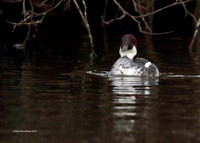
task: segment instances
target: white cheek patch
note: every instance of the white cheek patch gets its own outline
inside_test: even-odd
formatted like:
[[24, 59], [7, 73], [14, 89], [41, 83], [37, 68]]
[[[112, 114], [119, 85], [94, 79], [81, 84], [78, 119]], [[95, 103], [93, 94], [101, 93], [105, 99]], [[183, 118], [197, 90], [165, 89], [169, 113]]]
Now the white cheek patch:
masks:
[[147, 68], [151, 65], [151, 62], [147, 62], [145, 65], [146, 69]]

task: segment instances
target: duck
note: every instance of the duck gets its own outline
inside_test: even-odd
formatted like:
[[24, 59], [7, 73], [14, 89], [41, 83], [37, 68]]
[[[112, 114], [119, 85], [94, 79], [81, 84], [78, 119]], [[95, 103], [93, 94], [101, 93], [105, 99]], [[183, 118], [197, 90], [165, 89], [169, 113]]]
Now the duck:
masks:
[[120, 58], [115, 62], [108, 74], [112, 76], [115, 75], [135, 76], [153, 76], [158, 77], [159, 75], [159, 71], [157, 66], [148, 60], [143, 58], [138, 58], [140, 57], [135, 58], [136, 54], [137, 56], [137, 51], [136, 44], [137, 46], [137, 41], [135, 36], [131, 34], [125, 34], [121, 39], [121, 45], [119, 49]]

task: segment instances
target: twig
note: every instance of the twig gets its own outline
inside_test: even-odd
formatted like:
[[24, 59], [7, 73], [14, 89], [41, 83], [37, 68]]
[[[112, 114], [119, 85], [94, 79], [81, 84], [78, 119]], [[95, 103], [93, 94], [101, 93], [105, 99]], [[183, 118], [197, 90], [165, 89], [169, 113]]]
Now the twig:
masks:
[[197, 33], [199, 32], [200, 22], [200, 16], [196, 24], [196, 28], [194, 33], [193, 36], [192, 40], [189, 46], [189, 51], [192, 52], [192, 47], [196, 39]]
[[70, 9], [71, 0], [67, 0], [67, 1], [64, 5], [64, 11], [65, 11], [69, 8]]
[[[132, 0], [132, 1], [134, 5], [135, 11], [139, 13], [139, 15], [143, 15], [143, 9], [147, 10], [147, 9], [142, 7], [142, 4], [140, 0], [138, 2], [140, 3], [138, 4], [134, 1], [136, 0]], [[144, 23], [146, 28], [147, 28], [148, 32], [151, 32], [152, 34], [152, 31], [148, 23], [145, 18], [146, 17], [141, 17], [143, 22]]]
[[173, 31], [158, 33], [147, 32], [143, 30], [142, 31], [141, 24], [138, 20], [137, 20], [135, 16], [132, 15], [123, 9], [121, 5], [115, 0], [114, 1], [114, 2], [119, 8], [123, 13], [124, 14], [128, 16], [134, 20], [138, 25], [139, 30], [141, 33], [153, 35], [158, 35], [172, 33]]
[[187, 16], [187, 14], [191, 16], [197, 25], [197, 20], [195, 16], [187, 10], [185, 3], [181, 0], [180, 1], [185, 11], [185, 16]]
[[113, 19], [109, 21], [105, 21], [103, 17], [101, 15], [101, 18], [103, 22], [103, 23], [108, 24], [109, 24], [114, 21], [119, 20], [120, 20], [126, 16], [126, 14], [121, 15], [120, 17]]
[[[142, 18], [143, 22], [145, 22], [145, 19], [144, 18], [151, 15], [155, 14], [161, 11], [176, 5], [182, 4], [182, 5], [189, 2], [194, 1], [194, 0], [181, 1], [179, 2], [177, 1], [171, 4], [161, 8], [152, 12], [146, 13], [148, 14], [144, 14], [138, 13], [141, 15], [137, 16], [134, 16], [129, 13], [123, 9], [121, 5], [115, 0], [113, 0], [114, 2], [122, 12], [124, 14], [118, 18], [113, 19], [109, 21], [107, 21], [103, 20], [103, 17], [102, 19], [104, 23], [106, 24], [110, 24], [112, 22], [116, 20], [120, 20], [126, 16], [126, 15], [133, 19], [138, 25], [139, 30], [141, 33], [155, 35], [168, 34], [174, 32], [172, 31], [165, 32], [159, 33], [152, 33], [151, 30], [148, 30], [151, 32], [147, 32], [143, 30], [142, 30], [140, 21], [136, 20], [139, 18]], [[137, 5], [135, 1], [133, 0], [132, 1], [134, 6], [137, 12], [139, 11], [137, 7], [135, 6]], [[148, 28], [149, 29], [151, 29], [148, 26], [148, 25], [147, 23], [145, 24]]]
[[174, 6], [185, 3], [187, 3], [195, 0], [186, 0], [188, 1], [180, 2], [175, 2], [171, 4], [161, 8], [152, 12], [145, 14], [146, 15], [135, 16], [135, 18], [139, 18], [144, 17], [155, 14], [161, 11], [171, 7]]
[[[41, 13], [36, 13], [34, 10], [34, 6], [32, 2], [32, 0], [30, 0], [28, 1], [30, 5], [30, 10], [27, 10], [26, 7], [27, 3], [24, 2], [28, 2], [26, 0], [22, 0], [22, 6], [23, 10], [22, 13], [24, 16], [23, 20], [22, 20], [19, 22], [12, 22], [7, 20], [7, 22], [13, 25], [13, 32], [17, 26], [19, 26], [26, 25], [28, 28], [28, 30], [24, 40], [23, 45], [25, 46], [26, 43], [30, 38], [32, 26], [34, 26], [34, 27], [37, 32], [37, 28], [38, 24], [42, 23], [47, 13], [51, 12], [52, 11], [60, 5], [64, 0], [60, 0], [56, 5], [49, 9]], [[45, 2], [47, 2], [47, 0], [45, 0], [41, 3], [40, 7], [41, 6], [45, 5]], [[53, 0], [52, 4], [55, 1]], [[37, 18], [37, 20], [34, 19]], [[39, 21], [38, 19], [39, 17]]]
[[27, 41], [29, 40], [31, 31], [31, 25], [27, 25], [28, 29], [28, 30], [23, 43], [23, 47], [25, 47]]
[[196, 27], [191, 41], [189, 47], [189, 52], [191, 53], [192, 52], [192, 48], [196, 39], [196, 37], [199, 31], [200, 21], [200, 16], [198, 20], [197, 19], [194, 15], [187, 10], [186, 6], [183, 2], [182, 0], [179, 0], [181, 3], [185, 11], [185, 16], [187, 16], [187, 15], [191, 16], [194, 21], [196, 25]]
[[38, 16], [45, 15], [50, 12], [52, 11], [60, 5], [64, 0], [60, 0], [56, 5], [46, 11], [41, 13], [37, 13], [33, 11], [31, 11], [33, 14]]
[[92, 57], [93, 57], [97, 56], [95, 52], [94, 53], [94, 48], [93, 39], [90, 28], [90, 26], [87, 19], [87, 7], [85, 1], [83, 0], [82, 1], [84, 8], [84, 16], [83, 13], [80, 8], [76, 0], [73, 0], [74, 3], [76, 7], [79, 12], [82, 19], [88, 32], [91, 46], [92, 51], [90, 55]]

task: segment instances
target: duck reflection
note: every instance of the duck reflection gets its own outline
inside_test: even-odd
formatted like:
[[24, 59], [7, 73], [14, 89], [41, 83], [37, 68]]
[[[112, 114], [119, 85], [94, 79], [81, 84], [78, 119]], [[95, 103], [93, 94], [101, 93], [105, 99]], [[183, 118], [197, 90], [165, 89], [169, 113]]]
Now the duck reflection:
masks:
[[145, 99], [151, 97], [148, 95], [157, 94], [157, 92], [158, 92], [156, 87], [157, 87], [159, 79], [154, 77], [132, 77], [112, 76], [114, 77], [109, 77], [110, 82], [111, 80], [111, 85], [113, 86], [113, 90], [112, 88], [113, 93], [118, 94], [113, 98], [114, 106], [114, 111], [115, 109], [114, 115], [118, 117], [129, 117], [136, 116], [136, 112], [135, 112], [137, 103], [142, 102], [140, 101], [145, 102]]
[[126, 76], [111, 76], [113, 77], [109, 77], [109, 81], [111, 81], [111, 85], [113, 86], [112, 90], [114, 94], [116, 94], [113, 98], [113, 102], [114, 106], [113, 106], [114, 128], [114, 134], [119, 134], [124, 133], [130, 137], [124, 136], [119, 136], [121, 137], [116, 136], [115, 140], [120, 140], [126, 142], [130, 141], [134, 141], [133, 133], [136, 132], [137, 128], [137, 124], [143, 124], [143, 119], [141, 122], [137, 119], [142, 119], [148, 116], [148, 107], [144, 105], [146, 105], [148, 101], [149, 100], [145, 98], [151, 98], [151, 95], [157, 95], [158, 90], [157, 87], [159, 80], [158, 78], [154, 77], [136, 77], [130, 76], [132, 77]]
[[155, 77], [142, 77], [134, 76], [136, 77], [130, 76], [113, 76], [108, 78], [111, 82], [112, 87], [113, 85], [113, 90], [112, 88], [113, 93], [122, 95], [126, 94], [130, 95], [138, 95], [140, 94], [147, 95], [151, 94], [151, 87], [157, 85], [158, 85], [158, 83], [159, 79]]

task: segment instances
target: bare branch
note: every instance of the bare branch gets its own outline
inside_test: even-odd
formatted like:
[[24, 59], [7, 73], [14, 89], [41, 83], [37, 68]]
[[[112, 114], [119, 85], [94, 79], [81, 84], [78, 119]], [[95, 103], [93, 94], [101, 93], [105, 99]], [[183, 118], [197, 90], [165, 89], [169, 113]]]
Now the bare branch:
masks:
[[189, 51], [192, 52], [192, 48], [196, 39], [196, 37], [199, 31], [200, 21], [200, 16], [198, 20], [197, 19], [192, 13], [190, 13], [186, 7], [185, 3], [181, 0], [179, 0], [181, 3], [185, 11], [185, 16], [187, 16], [188, 15], [192, 17], [196, 25], [196, 27], [191, 41], [189, 47]]
[[124, 14], [128, 16], [134, 20], [138, 25], [139, 30], [141, 33], [155, 35], [167, 34], [172, 32], [172, 31], [160, 33], [157, 33], [147, 32], [142, 29], [140, 21], [137, 20], [135, 16], [132, 15], [123, 9], [121, 5], [115, 0], [114, 1], [114, 2], [119, 8], [123, 13]]
[[200, 16], [196, 24], [196, 28], [194, 33], [193, 36], [192, 40], [189, 46], [189, 51], [191, 52], [192, 51], [192, 47], [196, 39], [196, 37], [199, 31], [200, 23]]
[[[138, 1], [132, 0], [132, 1], [134, 5], [134, 7], [137, 13], [138, 11], [139, 15], [143, 15], [144, 8], [147, 12], [147, 8], [143, 7], [142, 8], [142, 4], [140, 0]], [[143, 22], [144, 23], [146, 28], [148, 31], [149, 32], [153, 33], [152, 32], [152, 31], [148, 23], [145, 18], [146, 17], [141, 17]]]
[[57, 8], [64, 0], [60, 0], [56, 5], [46, 11], [41, 13], [37, 13], [33, 11], [31, 11], [33, 14], [38, 16], [45, 15], [50, 12]]
[[[24, 48], [25, 46], [26, 41], [30, 39], [30, 37], [35, 36], [34, 35], [34, 34], [31, 36], [31, 32], [34, 27], [36, 33], [37, 29], [37, 25], [42, 23], [47, 13], [51, 12], [52, 11], [60, 5], [64, 0], [61, 0], [55, 5], [47, 10], [41, 13], [36, 13], [34, 10], [34, 5], [32, 1], [33, 0], [25, 1], [27, 0], [21, 0], [22, 4], [22, 13], [24, 17], [20, 22], [12, 22], [7, 20], [7, 22], [13, 25], [13, 32], [17, 26], [21, 26], [24, 25], [28, 27], [28, 30], [23, 43]], [[45, 5], [46, 5], [47, 0], [44, 0], [39, 6], [41, 7]], [[30, 5], [30, 10], [27, 10], [26, 7], [27, 3], [25, 2], [28, 2]], [[52, 2], [53, 5], [54, 1], [54, 0]], [[35, 20], [36, 19], [38, 20]]]
[[64, 5], [64, 11], [66, 11], [69, 7], [70, 9], [71, 0], [67, 0], [67, 1]]
[[155, 14], [161, 11], [171, 7], [174, 6], [184, 3], [187, 3], [195, 0], [186, 0], [188, 1], [181, 2], [177, 2], [177, 1], [171, 4], [161, 8], [153, 12], [148, 13], [144, 15], [136, 16], [135, 17], [135, 18], [139, 18], [144, 17]]
[[197, 22], [198, 24], [196, 17], [191, 13], [187, 10], [185, 3], [181, 0], [180, 1], [185, 11], [185, 16], [187, 16], [187, 14], [191, 16], [197, 25]]
[[114, 21], [123, 19], [126, 15], [127, 14], [123, 14], [123, 15], [117, 18], [113, 19], [109, 21], [105, 21], [103, 17], [101, 15], [101, 18], [103, 22], [103, 23], [108, 24], [109, 24]]
[[[150, 15], [156, 14], [157, 13], [161, 11], [171, 7], [174, 6], [181, 4], [184, 4], [195, 0], [188, 0], [186, 1], [177, 2], [177, 1], [171, 4], [161, 8], [157, 10], [143, 15], [135, 16], [133, 17], [136, 19], [149, 16]], [[126, 12], [116, 0], [114, 0], [114, 1], [118, 7], [122, 10], [123, 13], [127, 13], [125, 14], [126, 16], [128, 12]], [[115, 19], [113, 19], [107, 22], [105, 20], [105, 23], [109, 23], [108, 24], [114, 21], [115, 21]], [[136, 6], [135, 3], [136, 4], [134, 0], [131, 0], [134, 2], [134, 8]], [[121, 20], [118, 18], [117, 18], [116, 20]], [[136, 10], [137, 11], [138, 11], [137, 7]]]
[[90, 26], [87, 19], [87, 7], [85, 1], [83, 0], [82, 1], [84, 8], [84, 15], [83, 12], [81, 10], [79, 5], [78, 4], [76, 0], [73, 0], [74, 3], [77, 9], [78, 10], [81, 17], [83, 21], [88, 32], [91, 45], [92, 51], [90, 56], [92, 57], [96, 56], [96, 53], [94, 51], [94, 47], [92, 34], [91, 33]]

